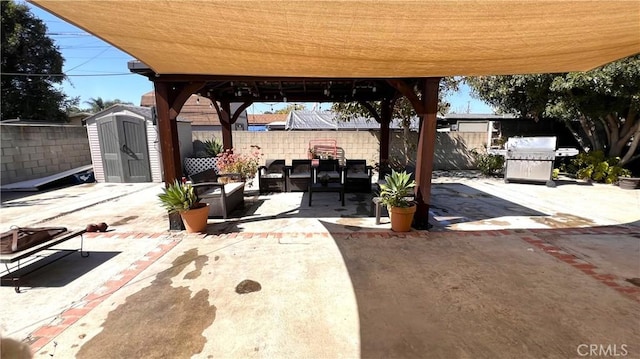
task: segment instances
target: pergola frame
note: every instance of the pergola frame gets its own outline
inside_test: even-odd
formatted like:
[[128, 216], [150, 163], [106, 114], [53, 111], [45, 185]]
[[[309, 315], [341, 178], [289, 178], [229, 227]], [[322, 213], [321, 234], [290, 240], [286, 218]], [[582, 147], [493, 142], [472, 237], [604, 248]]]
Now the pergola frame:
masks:
[[[130, 71], [146, 76], [154, 83], [158, 123], [165, 183], [171, 183], [183, 175], [179, 155], [177, 125], [176, 118], [187, 99], [194, 94], [209, 99], [216, 110], [222, 126], [223, 144], [224, 149], [233, 149], [232, 126], [243, 111], [255, 102], [358, 102], [368, 109], [371, 115], [380, 125], [380, 150], [379, 162], [381, 172], [388, 168], [390, 135], [389, 127], [395, 103], [400, 96], [407, 97], [420, 119], [416, 166], [416, 185], [415, 189], [417, 208], [413, 226], [417, 229], [429, 229], [428, 218], [434, 153], [435, 149], [439, 78], [400, 78], [392, 79], [352, 78], [305, 78], [195, 75], [160, 75], [136, 61], [129, 64]], [[179, 217], [171, 216], [170, 229], [179, 229], [181, 225]], [[371, 105], [371, 101], [382, 101], [380, 113]], [[231, 103], [242, 103], [235, 111], [231, 113]]]

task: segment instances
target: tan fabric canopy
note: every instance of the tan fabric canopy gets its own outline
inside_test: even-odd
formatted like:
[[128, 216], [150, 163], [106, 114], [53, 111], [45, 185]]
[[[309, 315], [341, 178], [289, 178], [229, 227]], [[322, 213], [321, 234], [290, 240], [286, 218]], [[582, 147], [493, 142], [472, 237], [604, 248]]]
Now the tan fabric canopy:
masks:
[[36, 5], [92, 33], [142, 61], [159, 74], [198, 74], [309, 77], [434, 77], [439, 76], [583, 71], [640, 52], [640, 0], [568, 1], [499, 1], [495, 0], [473, 1], [430, 0], [416, 1], [223, 1], [207, 2], [189, 1], [59, 1], [33, 0]]

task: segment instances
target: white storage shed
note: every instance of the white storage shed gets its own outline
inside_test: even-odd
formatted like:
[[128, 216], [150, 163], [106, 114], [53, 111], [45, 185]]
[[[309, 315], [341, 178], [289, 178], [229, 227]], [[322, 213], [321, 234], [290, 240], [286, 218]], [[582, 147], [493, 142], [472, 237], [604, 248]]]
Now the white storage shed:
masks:
[[[97, 182], [116, 182], [123, 183], [146, 182], [163, 182], [163, 175], [158, 131], [152, 108], [129, 105], [117, 104], [85, 119], [95, 178]], [[192, 151], [192, 141], [191, 126], [189, 122], [178, 119], [178, 128], [180, 152], [182, 162]]]

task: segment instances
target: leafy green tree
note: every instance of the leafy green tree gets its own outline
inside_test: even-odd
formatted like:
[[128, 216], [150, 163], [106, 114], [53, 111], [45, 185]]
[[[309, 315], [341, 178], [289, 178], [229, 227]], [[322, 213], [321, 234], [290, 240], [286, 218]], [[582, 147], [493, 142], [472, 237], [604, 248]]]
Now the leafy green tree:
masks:
[[20, 118], [25, 119], [59, 121], [66, 121], [66, 109], [74, 104], [74, 99], [68, 99], [66, 95], [54, 86], [64, 80], [62, 69], [64, 60], [58, 48], [46, 34], [47, 29], [45, 24], [34, 16], [25, 5], [17, 4], [13, 1], [0, 1], [1, 15], [1, 98], [1, 119]]
[[[411, 141], [410, 130], [411, 119], [416, 117], [417, 115], [410, 102], [407, 98], [403, 96], [396, 101], [392, 112], [392, 119], [400, 119], [403, 130], [403, 140], [405, 158], [404, 159], [404, 165], [408, 164], [410, 151], [416, 148], [417, 144]], [[350, 102], [348, 103], [333, 103], [331, 109], [332, 111], [337, 113], [340, 120], [347, 121], [351, 119], [362, 117], [369, 118], [371, 117], [369, 110], [359, 102]], [[452, 77], [441, 79], [439, 87], [439, 97], [438, 112], [443, 115], [449, 112], [450, 104], [444, 99], [451, 93], [457, 91], [460, 79]], [[377, 101], [368, 103], [380, 114], [382, 105], [380, 101]]]
[[90, 106], [89, 111], [95, 113], [101, 111], [110, 107], [116, 104], [121, 104], [132, 105], [132, 103], [130, 102], [121, 101], [120, 99], [108, 100], [104, 100], [100, 97], [95, 98], [91, 98], [87, 101], [84, 102]]
[[477, 97], [491, 104], [501, 112], [534, 119], [552, 118], [562, 120], [572, 132], [583, 148], [588, 151], [600, 150], [606, 153], [608, 157], [621, 157], [620, 165], [624, 165], [640, 157], [638, 147], [640, 140], [640, 120], [638, 115], [640, 108], [640, 55], [635, 55], [586, 72], [551, 74], [470, 77], [465, 79]]
[[287, 114], [291, 112], [291, 111], [295, 111], [304, 110], [305, 108], [305, 106], [301, 104], [290, 104], [285, 107], [281, 109], [275, 111], [272, 113], [279, 114]]

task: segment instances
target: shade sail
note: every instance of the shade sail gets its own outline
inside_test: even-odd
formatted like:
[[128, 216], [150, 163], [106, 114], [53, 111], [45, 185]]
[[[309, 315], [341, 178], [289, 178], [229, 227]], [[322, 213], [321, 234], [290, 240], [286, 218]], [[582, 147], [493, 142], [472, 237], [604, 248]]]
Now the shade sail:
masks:
[[412, 1], [160, 1], [60, 1], [32, 0], [34, 4], [101, 38], [147, 64], [158, 74], [200, 74], [308, 77], [418, 77], [582, 71], [640, 52], [640, 0], [611, 1], [500, 1], [494, 0], [472, 1], [434, 0]]

